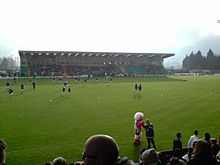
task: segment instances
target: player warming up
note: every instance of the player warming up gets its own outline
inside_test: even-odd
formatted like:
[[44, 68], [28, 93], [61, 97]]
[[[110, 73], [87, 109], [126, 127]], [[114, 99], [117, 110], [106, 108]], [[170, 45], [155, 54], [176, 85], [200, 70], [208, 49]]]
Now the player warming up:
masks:
[[24, 87], [24, 83], [22, 83], [20, 87], [21, 89], [21, 94], [23, 94], [25, 89]]
[[134, 95], [135, 99], [138, 93], [138, 87], [137, 82], [134, 87]]
[[134, 130], [135, 134], [134, 139], [134, 144], [139, 144], [141, 143], [140, 139], [142, 134], [141, 129], [141, 128], [144, 124], [144, 114], [141, 112], [136, 112], [134, 116], [134, 121], [135, 119], [134, 124]]
[[71, 96], [71, 86], [69, 86], [68, 89], [68, 96]]
[[65, 94], [66, 86], [63, 86], [62, 90], [62, 94], [60, 95], [64, 96]]
[[36, 84], [35, 80], [32, 80], [32, 84], [33, 90], [35, 89], [36, 85]]
[[10, 87], [8, 90], [9, 95], [10, 99], [11, 101], [12, 99], [13, 93], [13, 89]]

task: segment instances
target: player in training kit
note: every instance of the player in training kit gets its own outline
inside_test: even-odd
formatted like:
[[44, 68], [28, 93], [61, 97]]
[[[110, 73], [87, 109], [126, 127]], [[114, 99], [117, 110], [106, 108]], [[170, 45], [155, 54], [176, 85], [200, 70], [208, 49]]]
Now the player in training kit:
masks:
[[13, 93], [13, 89], [11, 87], [8, 89], [10, 100], [12, 100]]
[[138, 97], [142, 97], [141, 96], [142, 85], [140, 84], [139, 84], [138, 88], [137, 92], [138, 90]]
[[71, 86], [69, 86], [68, 89], [68, 94], [70, 97], [71, 91]]
[[139, 92], [141, 92], [142, 88], [142, 85], [140, 83], [138, 87]]
[[112, 81], [112, 77], [110, 77], [109, 81], [110, 79], [110, 83], [112, 83], [113, 79]]
[[134, 97], [136, 97], [138, 92], [138, 87], [137, 82], [134, 87]]
[[96, 75], [96, 82], [99, 82], [99, 79]]
[[35, 80], [32, 81], [33, 91], [35, 89], [36, 85], [36, 84]]
[[10, 83], [8, 82], [6, 82], [6, 90], [9, 90], [10, 86]]
[[16, 84], [16, 76], [14, 75], [13, 79], [15, 84]]
[[65, 88], [67, 85], [67, 81], [65, 79], [64, 84]]
[[62, 89], [62, 94], [60, 95], [64, 95], [65, 94], [65, 90], [66, 88], [64, 85]]
[[24, 83], [22, 83], [20, 87], [21, 89], [21, 94], [23, 94], [24, 90]]

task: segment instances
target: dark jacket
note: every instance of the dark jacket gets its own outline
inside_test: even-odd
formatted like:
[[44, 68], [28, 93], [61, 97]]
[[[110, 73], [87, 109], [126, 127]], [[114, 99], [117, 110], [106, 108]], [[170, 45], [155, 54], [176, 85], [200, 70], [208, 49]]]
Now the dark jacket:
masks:
[[146, 124], [142, 127], [144, 127], [146, 131], [146, 137], [149, 138], [154, 138], [154, 133], [153, 124], [151, 123], [147, 124]]
[[177, 148], [182, 149], [182, 143], [180, 139], [176, 137], [173, 142], [173, 151]]
[[210, 155], [211, 156], [207, 157], [196, 155], [198, 156], [193, 156], [189, 161], [187, 164], [188, 165], [219, 165], [216, 159]]

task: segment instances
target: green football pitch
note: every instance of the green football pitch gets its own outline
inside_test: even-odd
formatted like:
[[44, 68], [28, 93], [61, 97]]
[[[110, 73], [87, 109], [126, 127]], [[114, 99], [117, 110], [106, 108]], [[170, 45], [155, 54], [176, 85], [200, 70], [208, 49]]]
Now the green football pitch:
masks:
[[[170, 150], [172, 147], [172, 142], [177, 132], [181, 132], [183, 145], [185, 147], [189, 137], [195, 129], [199, 129], [199, 137], [203, 138], [205, 132], [209, 132], [211, 136], [217, 138], [220, 124], [220, 76], [194, 76], [190, 77], [158, 77], [114, 78], [112, 83], [108, 82], [105, 78], [101, 78], [97, 83], [94, 78], [89, 83], [79, 82], [75, 82], [73, 78], [67, 80], [72, 89], [71, 96], [65, 95], [61, 96], [63, 81], [59, 80], [43, 79], [36, 79], [36, 89], [32, 90], [32, 85], [30, 79], [18, 79], [15, 85], [12, 79], [10, 81], [14, 94], [11, 101], [5, 85], [8, 80], [0, 79], [0, 138], [4, 139], [8, 145], [6, 155], [6, 165], [23, 165], [34, 164], [39, 165], [58, 156], [62, 156], [70, 162], [80, 160], [85, 140], [92, 135], [97, 134], [106, 134], [112, 136], [118, 143], [120, 150], [120, 156], [127, 156], [131, 159], [136, 160], [140, 149], [147, 146], [143, 128], [143, 133], [140, 146], [133, 146], [134, 129], [133, 131], [134, 120], [133, 117], [135, 112], [141, 111], [154, 124], [156, 145], [158, 151]], [[134, 98], [134, 83], [141, 83], [143, 87], [141, 93], [141, 97]], [[20, 86], [22, 82], [25, 84], [25, 92], [21, 95]]]

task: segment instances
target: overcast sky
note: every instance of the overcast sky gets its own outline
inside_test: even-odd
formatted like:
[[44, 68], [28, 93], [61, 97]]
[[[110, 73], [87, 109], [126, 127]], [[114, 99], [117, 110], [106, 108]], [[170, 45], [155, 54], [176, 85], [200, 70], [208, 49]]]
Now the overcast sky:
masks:
[[166, 59], [167, 64], [181, 62], [184, 56], [192, 51], [196, 51], [201, 50], [205, 55], [211, 47], [214, 52], [220, 54], [220, 23], [218, 23], [220, 19], [220, 0], [122, 0], [62, 0], [58, 1], [54, 0], [0, 0], [0, 57], [11, 55], [18, 56], [18, 50], [44, 50], [85, 51], [131, 52], [176, 53], [175, 57]]

